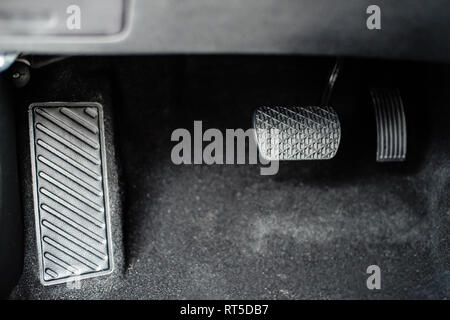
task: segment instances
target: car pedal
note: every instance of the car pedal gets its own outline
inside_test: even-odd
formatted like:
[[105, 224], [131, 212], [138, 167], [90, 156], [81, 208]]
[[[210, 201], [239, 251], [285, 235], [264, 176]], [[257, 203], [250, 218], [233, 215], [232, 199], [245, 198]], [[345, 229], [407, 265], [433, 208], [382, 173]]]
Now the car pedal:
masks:
[[102, 106], [97, 103], [50, 103], [31, 103], [29, 110], [29, 120], [35, 219], [41, 283], [47, 285], [69, 282], [111, 273], [113, 269], [113, 256], [109, 210]]
[[337, 113], [330, 107], [308, 106], [310, 107], [263, 107], [259, 108], [255, 111], [253, 121], [258, 148], [262, 156], [267, 160], [324, 160], [333, 158], [338, 150], [341, 134], [340, 124]]
[[370, 93], [375, 112], [377, 131], [377, 147], [376, 160], [379, 162], [393, 162], [404, 161], [406, 157], [407, 147], [407, 136], [406, 121], [403, 103], [398, 89], [371, 89]]

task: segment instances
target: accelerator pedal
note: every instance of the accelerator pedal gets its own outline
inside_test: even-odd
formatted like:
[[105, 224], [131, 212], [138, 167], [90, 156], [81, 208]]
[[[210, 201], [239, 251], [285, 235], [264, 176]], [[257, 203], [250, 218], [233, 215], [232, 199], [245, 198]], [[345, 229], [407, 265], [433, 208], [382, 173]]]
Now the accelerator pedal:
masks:
[[109, 212], [102, 105], [96, 103], [37, 103], [30, 105], [29, 118], [35, 218], [41, 284], [48, 285], [69, 282], [111, 273], [113, 269], [113, 255]]
[[340, 141], [341, 133], [340, 123], [336, 112], [330, 107], [308, 106], [310, 107], [263, 107], [259, 108], [255, 111], [253, 121], [258, 148], [262, 156], [267, 160], [321, 160], [330, 159], [334, 157], [338, 149]]
[[377, 131], [377, 151], [376, 158], [377, 162], [395, 162], [404, 161], [406, 157], [407, 147], [407, 135], [406, 122], [403, 103], [398, 89], [371, 89], [370, 93], [375, 112]]

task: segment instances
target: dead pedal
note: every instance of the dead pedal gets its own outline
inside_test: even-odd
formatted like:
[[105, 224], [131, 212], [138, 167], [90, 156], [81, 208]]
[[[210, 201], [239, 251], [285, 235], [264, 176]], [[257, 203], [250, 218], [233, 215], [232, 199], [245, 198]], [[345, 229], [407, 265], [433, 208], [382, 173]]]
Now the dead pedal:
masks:
[[29, 120], [35, 219], [41, 284], [48, 285], [78, 280], [108, 274], [113, 271], [113, 257], [108, 197], [102, 105], [95, 103], [59, 103], [33, 103], [29, 109]]

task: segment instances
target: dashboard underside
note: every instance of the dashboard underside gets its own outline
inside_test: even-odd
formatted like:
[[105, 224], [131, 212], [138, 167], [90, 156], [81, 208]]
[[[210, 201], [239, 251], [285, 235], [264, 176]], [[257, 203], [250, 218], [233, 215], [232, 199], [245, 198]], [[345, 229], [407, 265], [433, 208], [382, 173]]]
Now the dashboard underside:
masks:
[[[380, 8], [381, 29], [368, 29], [367, 20], [370, 15], [367, 10], [373, 1], [365, 0], [336, 1], [332, 0], [188, 0], [184, 1], [170, 0], [119, 0], [111, 2], [116, 10], [106, 10], [101, 1], [61, 1], [47, 0], [39, 3], [29, 0], [2, 1], [0, 23], [3, 27], [0, 33], [0, 52], [28, 52], [50, 54], [100, 54], [197, 53], [235, 53], [329, 55], [408, 59], [434, 61], [449, 61], [450, 43], [442, 39], [450, 28], [449, 12], [450, 2], [443, 0], [428, 2], [405, 0], [393, 1], [379, 0], [376, 5]], [[78, 32], [58, 32], [61, 20], [66, 18], [65, 2], [79, 4], [84, 24]], [[9, 26], [19, 23], [21, 32], [16, 32]], [[98, 20], [102, 21], [103, 30], [98, 28]], [[40, 30], [39, 25], [46, 25], [47, 29]]]

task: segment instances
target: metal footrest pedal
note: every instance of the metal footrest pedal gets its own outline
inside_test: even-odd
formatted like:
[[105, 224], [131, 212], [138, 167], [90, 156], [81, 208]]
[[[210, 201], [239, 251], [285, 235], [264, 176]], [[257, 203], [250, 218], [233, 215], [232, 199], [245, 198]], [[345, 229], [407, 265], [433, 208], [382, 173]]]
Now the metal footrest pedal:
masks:
[[370, 93], [375, 112], [377, 131], [377, 149], [376, 160], [379, 162], [393, 162], [404, 161], [406, 157], [407, 147], [407, 138], [406, 121], [403, 103], [398, 89], [371, 89]]
[[113, 271], [113, 258], [109, 211], [102, 106], [96, 103], [61, 103], [38, 103], [30, 105], [29, 118], [35, 217], [41, 284], [48, 285], [78, 280], [107, 274]]

